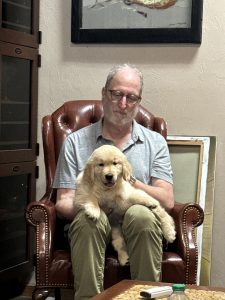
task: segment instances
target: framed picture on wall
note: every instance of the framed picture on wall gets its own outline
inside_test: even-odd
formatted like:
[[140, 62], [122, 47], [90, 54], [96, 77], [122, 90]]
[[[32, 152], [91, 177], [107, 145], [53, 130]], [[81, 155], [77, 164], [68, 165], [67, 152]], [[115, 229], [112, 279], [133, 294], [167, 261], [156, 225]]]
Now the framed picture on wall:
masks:
[[193, 43], [200, 44], [202, 33], [202, 22], [203, 0], [72, 0], [72, 12], [71, 35], [71, 41], [74, 43], [106, 43], [110, 44], [121, 43]]

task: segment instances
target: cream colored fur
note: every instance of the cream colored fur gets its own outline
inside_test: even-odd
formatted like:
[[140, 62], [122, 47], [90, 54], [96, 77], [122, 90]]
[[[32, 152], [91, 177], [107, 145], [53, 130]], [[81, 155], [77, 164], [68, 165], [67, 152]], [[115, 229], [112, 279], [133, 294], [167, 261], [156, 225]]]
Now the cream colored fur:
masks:
[[[168, 242], [173, 242], [175, 238], [176, 233], [173, 219], [161, 206], [157, 200], [153, 198], [143, 191], [134, 187], [128, 182], [132, 171], [131, 166], [126, 157], [118, 148], [110, 145], [105, 145], [96, 149], [87, 161], [84, 171], [80, 173], [77, 179], [77, 187], [75, 195], [74, 207], [77, 212], [80, 209], [84, 209], [87, 216], [96, 221], [100, 216], [100, 208], [109, 213], [109, 219], [114, 220], [113, 216], [122, 217], [128, 208], [135, 204], [140, 204], [150, 208], [160, 217], [162, 231], [165, 238]], [[128, 256], [119, 223], [115, 224], [115, 220], [111, 223], [112, 229], [112, 243], [115, 249], [118, 253], [118, 258], [121, 265], [125, 265], [128, 261]]]

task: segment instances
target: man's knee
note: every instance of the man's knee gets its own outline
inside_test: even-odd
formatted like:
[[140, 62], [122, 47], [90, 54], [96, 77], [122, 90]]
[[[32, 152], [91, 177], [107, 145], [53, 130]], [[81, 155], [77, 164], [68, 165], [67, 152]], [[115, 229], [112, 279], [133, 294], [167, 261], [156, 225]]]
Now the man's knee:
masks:
[[78, 232], [82, 231], [82, 235], [89, 234], [93, 233], [94, 234], [99, 231], [108, 235], [110, 230], [109, 225], [108, 219], [105, 213], [101, 210], [100, 216], [98, 220], [97, 221], [90, 218], [85, 214], [84, 210], [80, 210], [75, 217], [70, 226], [69, 231], [69, 236], [73, 235], [74, 232]]
[[161, 230], [160, 222], [158, 218], [151, 209], [148, 208], [142, 205], [137, 204], [130, 207], [125, 214], [123, 224], [123, 229], [133, 228], [132, 229], [132, 231], [134, 231], [138, 233], [143, 230], [151, 230], [156, 231]]

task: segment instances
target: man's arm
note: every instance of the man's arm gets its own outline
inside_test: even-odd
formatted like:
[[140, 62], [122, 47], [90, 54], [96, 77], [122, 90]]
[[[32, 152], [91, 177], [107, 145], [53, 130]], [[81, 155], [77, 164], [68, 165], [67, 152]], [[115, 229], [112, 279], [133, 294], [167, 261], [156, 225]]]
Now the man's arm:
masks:
[[138, 188], [144, 191], [151, 196], [159, 201], [162, 206], [168, 211], [170, 211], [174, 206], [174, 202], [173, 185], [166, 181], [161, 179], [156, 178], [152, 178], [152, 184], [151, 186], [144, 183], [138, 180], [135, 182], [134, 187]]
[[68, 220], [72, 221], [75, 215], [74, 206], [73, 201], [74, 203], [75, 191], [74, 189], [59, 188], [61, 189], [57, 189], [57, 196], [56, 205], [55, 205], [57, 213], [60, 218], [68, 219]]

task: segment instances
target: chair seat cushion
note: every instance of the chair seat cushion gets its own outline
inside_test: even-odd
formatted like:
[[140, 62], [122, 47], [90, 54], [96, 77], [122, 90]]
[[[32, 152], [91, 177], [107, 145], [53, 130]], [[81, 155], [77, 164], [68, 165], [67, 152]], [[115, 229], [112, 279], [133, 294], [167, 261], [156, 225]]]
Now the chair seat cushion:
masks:
[[[49, 274], [48, 279], [50, 286], [73, 287], [73, 278], [71, 261], [70, 256], [70, 252], [63, 250], [58, 250], [54, 252], [54, 257], [52, 261], [49, 266]], [[179, 278], [179, 282], [185, 282], [185, 266], [184, 262], [180, 256], [173, 252], [163, 252], [162, 271], [162, 282], [178, 282], [176, 278]], [[105, 268], [104, 287], [107, 288], [120, 281], [124, 279], [130, 279], [130, 269], [129, 265], [121, 267], [116, 256], [112, 254], [106, 255]]]
[[70, 252], [68, 251], [62, 250], [58, 250], [54, 252], [54, 257], [49, 266], [49, 271], [48, 280], [50, 284], [51, 282], [51, 286], [59, 286], [68, 288], [69, 287], [73, 288], [73, 283], [74, 281], [72, 271], [72, 266], [70, 256]]
[[182, 282], [186, 282], [185, 279], [186, 270], [184, 261], [183, 260], [179, 255], [173, 252], [163, 252], [162, 269], [162, 281], [165, 282], [177, 283]]

